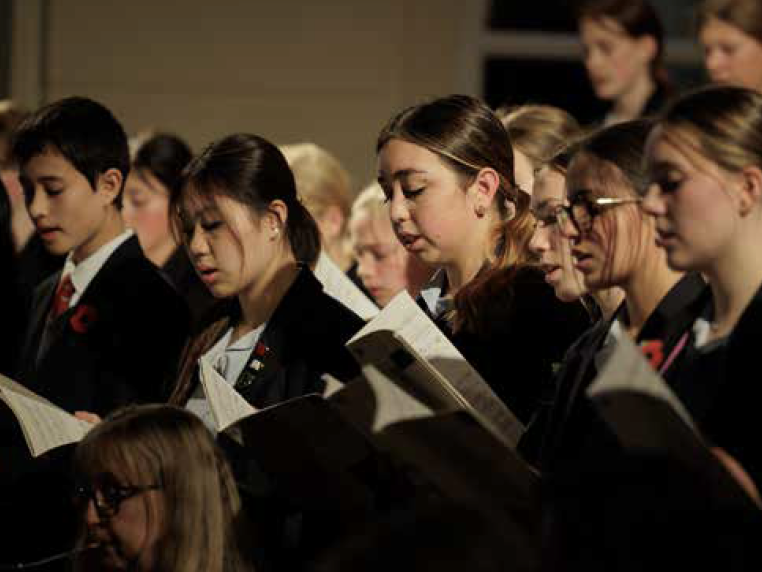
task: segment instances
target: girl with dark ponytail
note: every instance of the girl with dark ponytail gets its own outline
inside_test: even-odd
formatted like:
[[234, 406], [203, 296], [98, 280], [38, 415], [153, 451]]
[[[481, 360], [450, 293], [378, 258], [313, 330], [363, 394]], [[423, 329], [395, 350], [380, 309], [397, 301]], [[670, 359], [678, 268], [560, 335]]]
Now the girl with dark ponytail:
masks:
[[185, 169], [182, 187], [170, 206], [173, 227], [187, 248], [197, 273], [215, 297], [224, 300], [218, 313], [187, 346], [169, 401], [186, 406], [211, 424], [210, 410], [198, 382], [198, 359], [207, 356], [219, 372], [248, 401], [259, 408], [323, 389], [322, 375], [328, 373], [343, 381], [356, 375], [356, 364], [343, 344], [363, 325], [362, 319], [323, 292], [321, 285], [308, 268], [315, 263], [321, 243], [315, 221], [298, 199], [294, 178], [279, 148], [259, 136], [238, 133], [213, 143]]
[[406, 109], [391, 120], [379, 135], [377, 146], [379, 181], [390, 203], [391, 222], [398, 237], [407, 250], [438, 271], [420, 295], [420, 302], [487, 382], [521, 420], [528, 421], [537, 405], [542, 385], [552, 376], [552, 364], [561, 359], [565, 350], [584, 330], [587, 320], [581, 306], [563, 305], [555, 296], [532, 261], [528, 246], [535, 224], [529, 210], [530, 196], [515, 186], [511, 143], [504, 126], [485, 104], [470, 96], [452, 95]]

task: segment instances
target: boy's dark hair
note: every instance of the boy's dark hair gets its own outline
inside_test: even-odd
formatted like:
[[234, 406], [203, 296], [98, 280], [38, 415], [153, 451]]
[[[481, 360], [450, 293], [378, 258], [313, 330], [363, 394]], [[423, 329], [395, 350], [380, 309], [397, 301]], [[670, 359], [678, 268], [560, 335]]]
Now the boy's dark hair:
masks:
[[116, 207], [121, 207], [122, 190], [130, 168], [129, 148], [126, 134], [121, 124], [104, 105], [84, 97], [69, 97], [44, 106], [23, 121], [14, 134], [11, 153], [21, 168], [31, 159], [44, 152], [49, 147], [58, 152], [85, 176], [94, 190], [98, 176], [112, 168], [118, 169], [123, 177], [122, 188], [115, 202]]

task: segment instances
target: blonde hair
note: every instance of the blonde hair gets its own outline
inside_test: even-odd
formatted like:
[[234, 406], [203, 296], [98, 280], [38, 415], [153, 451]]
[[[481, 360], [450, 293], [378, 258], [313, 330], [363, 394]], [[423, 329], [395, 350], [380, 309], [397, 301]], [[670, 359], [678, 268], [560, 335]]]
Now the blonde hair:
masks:
[[305, 205], [315, 218], [320, 219], [329, 207], [334, 206], [339, 208], [344, 218], [346, 229], [346, 222], [349, 216], [352, 202], [352, 196], [350, 178], [349, 174], [336, 157], [321, 147], [313, 143], [299, 143], [280, 146], [280, 148], [293, 172], [299, 196]]
[[[74, 456], [78, 477], [92, 484], [105, 474], [112, 475], [121, 482], [136, 486], [159, 485], [164, 499], [164, 530], [157, 542], [154, 570], [162, 572], [224, 572], [250, 569], [238, 547], [238, 537], [235, 526], [240, 524], [241, 503], [230, 467], [209, 431], [197, 417], [182, 408], [169, 405], [144, 405], [128, 407], [117, 411], [92, 429], [78, 445]], [[98, 563], [88, 561], [86, 553], [77, 564], [77, 570], [97, 570]], [[81, 542], [85, 542], [86, 536], [83, 530]]]
[[497, 113], [508, 133], [513, 147], [528, 157], [535, 171], [548, 163], [568, 146], [569, 142], [581, 135], [580, 125], [574, 117], [562, 109], [548, 105], [523, 105], [518, 107], [500, 108]]
[[350, 215], [350, 223], [355, 220], [364, 216], [375, 220], [381, 218], [389, 219], [389, 207], [383, 190], [378, 182], [373, 182], [359, 193], [352, 207]]
[[[671, 103], [656, 121], [662, 127], [664, 135], [677, 143], [683, 143], [705, 158], [728, 172], [738, 172], [751, 164], [762, 168], [762, 93], [742, 87], [724, 86], [711, 86], [685, 94]], [[683, 135], [692, 135], [696, 139], [694, 144]]]

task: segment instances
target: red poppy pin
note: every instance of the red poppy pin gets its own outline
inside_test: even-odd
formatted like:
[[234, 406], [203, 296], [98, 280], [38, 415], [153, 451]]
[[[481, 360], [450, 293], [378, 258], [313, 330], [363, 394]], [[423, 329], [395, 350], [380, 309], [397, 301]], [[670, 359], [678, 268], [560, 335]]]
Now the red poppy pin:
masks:
[[90, 329], [97, 319], [97, 312], [94, 307], [87, 305], [79, 305], [74, 312], [70, 319], [70, 324], [73, 330], [78, 333], [83, 334], [87, 332]]
[[664, 360], [663, 343], [661, 340], [651, 340], [642, 343], [640, 346], [641, 351], [649, 362], [653, 369], [658, 370]]

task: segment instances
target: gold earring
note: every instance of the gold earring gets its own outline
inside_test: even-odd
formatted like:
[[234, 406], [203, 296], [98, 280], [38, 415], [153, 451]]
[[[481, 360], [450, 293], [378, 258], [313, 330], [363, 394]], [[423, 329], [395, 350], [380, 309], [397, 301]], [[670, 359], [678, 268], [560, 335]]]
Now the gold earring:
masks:
[[485, 214], [485, 207], [482, 205], [477, 205], [475, 209], [475, 213], [477, 217], [482, 218]]

